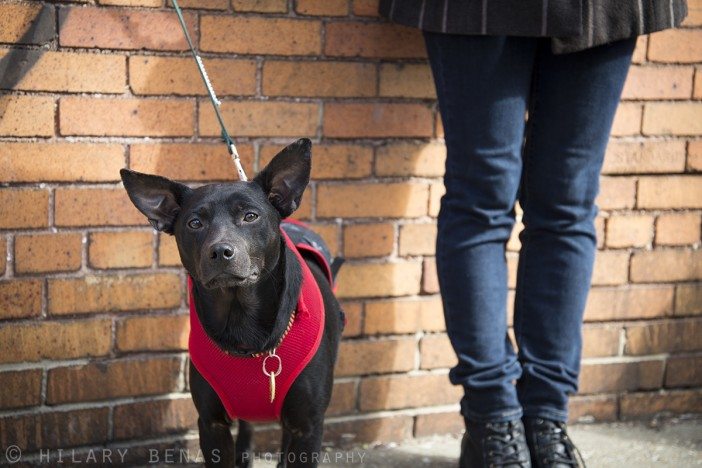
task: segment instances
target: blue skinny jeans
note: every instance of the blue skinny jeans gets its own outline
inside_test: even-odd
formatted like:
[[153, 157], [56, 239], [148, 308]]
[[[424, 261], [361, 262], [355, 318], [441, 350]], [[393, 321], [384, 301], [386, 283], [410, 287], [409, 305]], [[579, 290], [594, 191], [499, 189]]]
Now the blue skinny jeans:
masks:
[[[437, 268], [448, 334], [459, 361], [449, 374], [451, 383], [465, 387], [460, 409], [465, 418], [477, 421], [505, 421], [527, 416], [567, 421], [568, 396], [577, 391], [582, 343], [582, 319], [592, 273], [596, 242], [594, 223], [599, 175], [614, 116], [635, 44], [634, 38], [571, 54], [553, 55], [548, 39], [492, 36], [473, 36], [424, 33], [438, 97], [447, 148], [445, 188], [438, 219]], [[507, 334], [506, 310], [508, 293], [505, 247], [515, 222], [515, 205], [518, 201], [524, 212], [513, 319], [517, 353]]]

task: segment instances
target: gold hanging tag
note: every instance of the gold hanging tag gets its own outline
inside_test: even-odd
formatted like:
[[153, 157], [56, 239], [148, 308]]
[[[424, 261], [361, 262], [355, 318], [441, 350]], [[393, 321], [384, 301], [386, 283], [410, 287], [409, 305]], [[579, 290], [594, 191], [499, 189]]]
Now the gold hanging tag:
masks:
[[[264, 359], [262, 363], [262, 371], [265, 376], [269, 377], [270, 400], [271, 404], [275, 399], [276, 391], [275, 378], [279, 375], [282, 370], [282, 361], [280, 357], [276, 354], [276, 348], [273, 348]], [[270, 358], [277, 359], [278, 363], [276, 371], [268, 371], [266, 366], [267, 362]]]

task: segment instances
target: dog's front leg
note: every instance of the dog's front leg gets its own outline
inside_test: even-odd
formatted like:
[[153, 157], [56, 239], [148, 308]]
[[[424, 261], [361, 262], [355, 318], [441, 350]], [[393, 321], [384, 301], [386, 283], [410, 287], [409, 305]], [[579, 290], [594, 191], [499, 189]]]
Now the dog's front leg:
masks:
[[230, 425], [221, 421], [208, 421], [200, 417], [198, 422], [200, 445], [205, 461], [206, 467], [231, 467], [240, 466], [235, 464], [235, 454], [234, 443], [230, 431]]
[[323, 430], [323, 419], [316, 421], [310, 421], [309, 426], [302, 428], [284, 428], [284, 431], [289, 431], [290, 435], [290, 440], [287, 449], [284, 453], [285, 460], [287, 468], [309, 467], [316, 467], [320, 461]]
[[207, 467], [235, 467], [235, 446], [230, 430], [231, 422], [217, 394], [197, 370], [194, 365], [190, 362], [190, 388], [194, 403], [199, 415], [198, 422], [200, 446]]

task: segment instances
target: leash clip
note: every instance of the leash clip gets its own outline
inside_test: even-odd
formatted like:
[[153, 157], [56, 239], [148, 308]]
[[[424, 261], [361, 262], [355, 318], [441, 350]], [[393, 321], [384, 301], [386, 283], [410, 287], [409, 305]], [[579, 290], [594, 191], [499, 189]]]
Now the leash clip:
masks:
[[[270, 381], [269, 385], [270, 391], [270, 400], [271, 404], [274, 401], [276, 392], [275, 379], [282, 371], [282, 361], [279, 355], [276, 354], [276, 348], [273, 348], [263, 360], [262, 365], [262, 371], [265, 376], [269, 377]], [[274, 371], [268, 371], [266, 365], [267, 361], [272, 358], [277, 360], [277, 369]]]

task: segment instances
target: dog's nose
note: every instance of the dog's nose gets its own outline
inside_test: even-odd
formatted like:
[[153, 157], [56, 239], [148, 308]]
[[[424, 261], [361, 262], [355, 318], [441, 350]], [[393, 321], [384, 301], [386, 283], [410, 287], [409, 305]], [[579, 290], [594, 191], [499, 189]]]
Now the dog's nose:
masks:
[[210, 250], [210, 258], [214, 260], [219, 260], [217, 259], [226, 260], [230, 260], [234, 255], [234, 248], [230, 244], [224, 243], [219, 243], [212, 246]]

